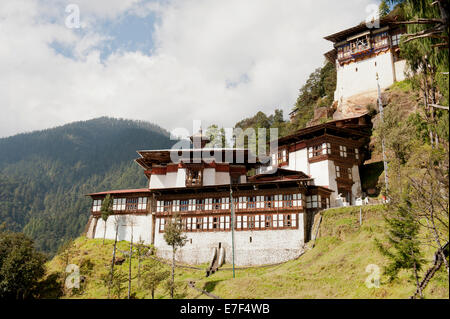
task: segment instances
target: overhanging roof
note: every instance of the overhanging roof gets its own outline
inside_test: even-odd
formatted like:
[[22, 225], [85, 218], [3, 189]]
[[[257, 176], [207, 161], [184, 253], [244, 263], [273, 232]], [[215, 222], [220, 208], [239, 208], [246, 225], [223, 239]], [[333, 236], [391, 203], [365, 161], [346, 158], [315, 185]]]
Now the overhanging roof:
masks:
[[[370, 30], [376, 31], [377, 29], [374, 28], [370, 29], [368, 28], [365, 21], [364, 21], [359, 24], [355, 26], [346, 29], [324, 37], [324, 39], [331, 41], [335, 43], [348, 39], [346, 38], [355, 34]], [[392, 11], [386, 16], [380, 19], [380, 28], [385, 26], [393, 22], [397, 21], [401, 21], [401, 16], [400, 9], [397, 8]]]
[[[370, 132], [371, 124], [369, 120], [370, 116], [366, 113], [360, 116], [336, 120], [302, 129], [301, 129], [294, 133], [279, 139], [278, 144], [279, 146], [293, 143], [301, 141], [305, 141], [325, 134], [357, 140], [365, 139], [370, 137]], [[365, 118], [366, 124], [354, 124], [354, 122], [359, 121], [360, 118]]]
[[149, 169], [154, 165], [166, 165], [172, 163], [177, 164], [182, 162], [185, 163], [199, 163], [204, 162], [227, 163], [237, 165], [244, 165], [248, 168], [256, 167], [259, 163], [259, 159], [255, 156], [248, 149], [232, 148], [204, 148], [192, 149], [186, 148], [184, 149], [147, 150], [143, 150], [136, 152], [142, 157], [135, 160], [137, 163], [145, 169]]

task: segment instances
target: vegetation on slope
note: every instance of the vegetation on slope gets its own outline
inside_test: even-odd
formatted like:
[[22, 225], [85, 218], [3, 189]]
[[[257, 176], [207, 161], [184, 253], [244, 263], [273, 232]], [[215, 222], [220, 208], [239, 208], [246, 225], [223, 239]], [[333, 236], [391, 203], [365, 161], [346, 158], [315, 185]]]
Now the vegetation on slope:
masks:
[[[205, 278], [206, 265], [196, 265], [200, 269], [177, 268], [175, 275], [177, 286], [175, 298], [210, 298], [187, 286], [189, 281], [195, 281], [195, 286], [223, 298], [409, 298], [415, 289], [415, 285], [408, 272], [402, 271], [397, 279], [391, 282], [382, 273], [388, 261], [380, 252], [375, 243], [376, 238], [385, 243], [385, 222], [382, 216], [383, 206], [363, 206], [363, 224], [359, 226], [359, 207], [331, 209], [324, 212], [318, 238], [313, 249], [309, 250], [299, 258], [279, 265], [263, 267], [255, 267], [236, 270], [236, 279], [232, 278], [231, 265], [226, 264], [217, 272]], [[70, 263], [81, 266], [81, 275], [87, 277], [80, 290], [66, 291], [65, 298], [106, 298], [107, 290], [101, 279], [102, 275], [108, 272], [111, 259], [112, 241], [108, 241], [103, 247], [101, 239], [90, 240], [82, 237], [76, 240], [70, 249]], [[425, 298], [448, 298], [448, 282], [445, 271], [441, 269], [433, 279], [424, 292]], [[365, 283], [370, 273], [366, 273], [366, 267], [371, 264], [379, 266], [381, 274], [380, 288], [368, 288]], [[136, 298], [151, 298], [151, 292], [137, 287], [137, 260], [132, 258], [132, 290]], [[48, 273], [63, 273], [65, 261], [62, 255], [57, 255], [48, 265]], [[156, 291], [155, 298], [171, 298], [165, 284], [161, 284]], [[120, 251], [126, 251], [130, 248], [128, 242], [119, 242]], [[128, 266], [128, 259], [120, 266], [115, 266], [127, 274]], [[431, 262], [433, 252], [429, 249], [424, 256], [427, 262]], [[166, 270], [170, 270], [169, 262], [160, 266]]]
[[21, 231], [33, 238], [37, 246], [41, 251], [52, 254], [64, 242], [81, 234], [88, 220], [90, 200], [83, 195], [107, 189], [134, 188], [145, 187], [146, 179], [138, 165], [132, 161], [137, 157], [135, 152], [139, 149], [163, 148], [172, 146], [168, 132], [150, 123], [126, 120], [120, 120], [104, 117], [88, 121], [77, 122], [55, 128], [0, 139], [0, 221], [5, 222], [8, 229], [15, 231]]
[[329, 108], [332, 106], [336, 84], [336, 69], [333, 63], [327, 61], [323, 67], [317, 68], [314, 72], [310, 74], [306, 82], [299, 90], [299, 95], [293, 109], [297, 112], [292, 121], [283, 119], [283, 110], [275, 109], [274, 114], [268, 115], [261, 111], [251, 117], [243, 119], [235, 124], [235, 128], [240, 128], [244, 130], [248, 128], [253, 128], [256, 133], [258, 128], [278, 128], [278, 137], [282, 137], [291, 134], [300, 129], [307, 127], [309, 122], [314, 118], [314, 112], [316, 108], [323, 107]]

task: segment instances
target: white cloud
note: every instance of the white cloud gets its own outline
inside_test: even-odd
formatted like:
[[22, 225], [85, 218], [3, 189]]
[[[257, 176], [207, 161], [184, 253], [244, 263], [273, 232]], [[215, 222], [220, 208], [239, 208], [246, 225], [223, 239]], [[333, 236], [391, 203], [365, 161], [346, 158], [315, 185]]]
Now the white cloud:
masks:
[[[182, 0], [163, 3], [143, 3], [137, 0], [98, 1], [78, 0], [72, 2], [80, 5], [81, 21], [85, 12], [89, 17], [84, 34], [64, 27], [64, 4], [58, 12], [51, 3], [70, 3], [60, 0], [42, 2], [19, 0], [3, 0], [0, 5], [0, 136], [49, 127], [77, 120], [84, 120], [104, 115], [152, 121], [168, 129], [182, 126], [191, 128], [193, 119], [228, 126], [261, 110], [270, 114], [276, 106], [287, 112], [292, 108], [300, 87], [312, 71], [323, 64], [323, 55], [332, 45], [322, 37], [364, 20], [366, 5], [374, 1], [348, 0], [343, 1], [323, 0], [309, 1], [287, 0], [282, 1], [242, 0], [215, 1], [211, 0]], [[115, 52], [102, 61], [97, 46], [108, 42], [108, 37], [90, 28], [96, 19], [117, 19], [126, 14], [144, 15], [155, 11], [160, 21], [155, 28], [155, 46], [150, 56], [137, 52]], [[56, 53], [49, 45], [56, 41], [72, 48], [75, 60]], [[57, 23], [52, 23], [43, 16], [55, 16]]]

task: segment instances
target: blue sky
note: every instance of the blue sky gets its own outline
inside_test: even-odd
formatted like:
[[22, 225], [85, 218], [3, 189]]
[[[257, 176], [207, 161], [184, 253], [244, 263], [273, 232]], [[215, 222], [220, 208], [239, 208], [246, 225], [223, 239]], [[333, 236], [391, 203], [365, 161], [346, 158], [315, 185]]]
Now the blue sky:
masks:
[[[282, 109], [286, 118], [295, 103], [299, 90], [311, 72], [325, 63], [324, 55], [333, 45], [322, 37], [365, 20], [368, 6], [378, 4], [379, 0], [321, 0], [309, 1], [287, 0], [166, 0], [1, 0], [0, 5], [0, 110], [0, 137], [51, 127], [79, 120], [86, 120], [101, 116], [108, 116], [150, 121], [170, 130], [177, 128], [192, 129], [193, 120], [200, 120], [204, 126], [214, 123], [224, 127], [232, 127], [235, 123], [260, 111], [270, 114], [277, 108]], [[69, 13], [64, 10], [71, 4], [79, 7], [81, 28], [68, 28], [66, 23]]]

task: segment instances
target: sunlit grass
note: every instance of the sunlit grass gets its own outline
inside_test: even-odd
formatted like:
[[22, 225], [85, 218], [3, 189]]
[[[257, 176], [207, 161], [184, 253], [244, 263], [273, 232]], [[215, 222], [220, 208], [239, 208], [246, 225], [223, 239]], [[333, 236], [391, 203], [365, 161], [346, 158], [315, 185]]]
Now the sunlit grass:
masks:
[[[381, 276], [381, 288], [366, 288], [365, 281], [369, 274], [365, 270], [368, 264], [377, 264], [382, 272], [387, 261], [375, 247], [374, 238], [383, 240], [385, 228], [382, 215], [383, 205], [363, 207], [363, 225], [359, 226], [359, 208], [342, 208], [329, 210], [324, 213], [318, 239], [314, 248], [308, 251], [298, 259], [274, 266], [257, 268], [236, 269], [236, 278], [232, 278], [231, 265], [225, 264], [222, 269], [207, 278], [205, 276], [206, 264], [197, 266], [200, 270], [177, 268], [175, 280], [180, 285], [177, 298], [210, 298], [186, 286], [189, 280], [196, 281], [196, 286], [223, 298], [409, 298], [416, 288], [408, 272], [401, 272], [398, 280], [388, 282], [386, 276]], [[81, 265], [88, 259], [94, 264], [92, 271], [86, 274], [86, 284], [82, 294], [72, 296], [68, 294], [64, 298], [107, 298], [107, 289], [100, 280], [101, 275], [109, 271], [113, 245], [113, 241], [109, 240], [103, 246], [101, 238], [93, 240], [80, 237], [74, 243], [70, 263]], [[444, 269], [441, 269], [429, 284], [424, 294], [426, 298], [449, 298], [447, 275]], [[132, 291], [136, 293], [136, 298], [151, 298], [150, 292], [138, 288], [136, 277], [132, 281]], [[49, 272], [62, 271], [65, 264], [56, 256], [48, 265]], [[155, 298], [169, 298], [169, 293], [161, 286], [156, 290]], [[118, 246], [121, 251], [129, 250], [129, 242], [119, 242]], [[128, 274], [128, 258], [122, 265], [115, 267]], [[137, 276], [137, 259], [132, 259], [132, 275]], [[432, 261], [433, 253], [431, 248], [425, 252], [427, 260]], [[123, 255], [118, 251], [118, 257]], [[170, 265], [164, 265], [168, 270]], [[125, 290], [123, 297], [127, 296]]]

